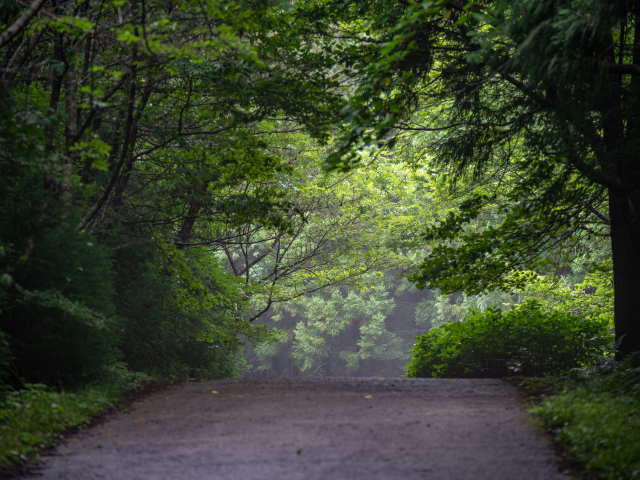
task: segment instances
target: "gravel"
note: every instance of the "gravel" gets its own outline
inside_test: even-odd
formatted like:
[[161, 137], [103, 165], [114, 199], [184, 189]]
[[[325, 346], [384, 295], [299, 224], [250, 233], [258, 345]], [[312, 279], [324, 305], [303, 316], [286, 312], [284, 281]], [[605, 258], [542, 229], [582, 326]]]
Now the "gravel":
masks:
[[262, 480], [418, 480], [553, 480], [570, 478], [559, 472], [554, 452], [547, 439], [529, 422], [529, 415], [518, 405], [518, 392], [504, 381], [487, 379], [325, 378], [311, 379], [189, 381], [142, 399], [125, 413], [113, 414], [107, 421], [62, 441], [58, 447], [44, 456], [38, 469], [25, 478], [80, 480], [99, 479]]

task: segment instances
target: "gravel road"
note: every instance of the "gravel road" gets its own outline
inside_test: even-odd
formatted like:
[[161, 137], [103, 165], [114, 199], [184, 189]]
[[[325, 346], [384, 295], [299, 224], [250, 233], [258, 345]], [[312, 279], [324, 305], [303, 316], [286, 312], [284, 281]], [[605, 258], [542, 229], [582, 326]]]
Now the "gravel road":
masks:
[[132, 406], [129, 412], [114, 414], [105, 422], [66, 439], [53, 451], [44, 456], [41, 468], [28, 478], [76, 480], [105, 479], [122, 480], [178, 479], [183, 480], [419, 480], [569, 480], [559, 472], [554, 453], [547, 440], [529, 423], [527, 413], [517, 404], [518, 394], [513, 387], [499, 380], [472, 379], [330, 378], [263, 381], [241, 380], [192, 381], [149, 396]]

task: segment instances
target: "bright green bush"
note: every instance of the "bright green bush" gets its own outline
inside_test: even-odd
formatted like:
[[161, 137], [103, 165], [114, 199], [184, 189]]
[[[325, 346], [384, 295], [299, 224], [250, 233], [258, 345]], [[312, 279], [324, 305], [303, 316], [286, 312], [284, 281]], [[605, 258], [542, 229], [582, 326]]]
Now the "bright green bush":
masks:
[[610, 480], [626, 480], [640, 477], [640, 369], [638, 365], [640, 356], [636, 356], [634, 365], [634, 358], [630, 359], [613, 373], [598, 375], [586, 378], [567, 381], [563, 392], [545, 399], [541, 405], [533, 410], [542, 421], [544, 426], [556, 435], [557, 442], [561, 444], [572, 459], [580, 463], [588, 473], [594, 473]]
[[545, 312], [535, 300], [530, 299], [522, 305], [505, 312], [495, 307], [491, 307], [481, 313], [476, 311], [471, 313], [464, 322], [448, 323], [420, 336], [411, 351], [413, 357], [408, 365], [408, 377], [465, 377], [469, 378], [502, 377], [513, 375], [540, 376], [546, 374], [563, 374], [574, 368], [588, 365], [594, 362], [597, 355], [602, 355], [611, 345], [611, 336], [608, 332], [606, 320], [592, 318], [586, 319], [561, 311]]

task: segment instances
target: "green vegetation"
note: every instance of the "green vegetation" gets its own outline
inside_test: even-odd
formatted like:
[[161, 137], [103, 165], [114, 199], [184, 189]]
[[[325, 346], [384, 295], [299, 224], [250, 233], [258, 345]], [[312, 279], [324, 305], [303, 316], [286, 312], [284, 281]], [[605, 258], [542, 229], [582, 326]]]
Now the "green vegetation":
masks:
[[[559, 375], [596, 364], [598, 354], [622, 360], [640, 348], [640, 323], [636, 315], [640, 276], [640, 12], [635, 2], [588, 0], [497, 0], [405, 2], [342, 0], [295, 2], [239, 0], [178, 0], [170, 5], [156, 0], [43, 0], [35, 8], [0, 0], [0, 399], [5, 400], [0, 427], [14, 431], [39, 417], [25, 417], [27, 396], [52, 426], [12, 447], [17, 460], [110, 400], [97, 388], [77, 397], [59, 392], [110, 383], [108, 371], [123, 362], [133, 370], [162, 377], [228, 378], [327, 375], [401, 375], [410, 359], [409, 376]], [[567, 418], [559, 436], [579, 458], [588, 459], [589, 421], [612, 425], [603, 438], [615, 439], [623, 417], [637, 411], [621, 372], [590, 380], [545, 404], [543, 418]], [[598, 459], [601, 471], [614, 472]]]
[[254, 349], [249, 361], [257, 364], [253, 374], [257, 376], [369, 376], [377, 375], [399, 376], [408, 358], [407, 352], [409, 343], [420, 330], [410, 319], [402, 323], [393, 315], [400, 297], [392, 297], [381, 281], [372, 280], [373, 287], [365, 291], [343, 288], [329, 288], [323, 292], [274, 309], [274, 314], [269, 317], [268, 322], [285, 333], [278, 343], [271, 345], [262, 344]]
[[107, 381], [98, 386], [86, 386], [74, 393], [52, 391], [42, 384], [27, 384], [17, 391], [10, 392], [0, 404], [0, 469], [4, 469], [29, 458], [36, 458], [39, 451], [43, 448], [53, 445], [65, 430], [88, 422], [92, 417], [111, 406], [120, 399], [125, 391], [138, 387], [139, 383], [147, 379], [147, 375], [131, 373], [121, 364], [115, 364], [107, 373]]
[[[637, 220], [640, 180], [640, 148], [637, 116], [640, 93], [637, 46], [638, 12], [630, 2], [501, 0], [454, 3], [443, 1], [401, 4], [350, 0], [341, 3], [339, 17], [344, 24], [343, 35], [354, 45], [361, 39], [360, 56], [344, 63], [360, 73], [358, 85], [343, 112], [346, 125], [335, 151], [327, 159], [328, 167], [343, 171], [364, 163], [360, 152], [365, 144], [391, 148], [408, 140], [413, 144], [414, 162], [429, 163], [435, 175], [447, 175], [465, 188], [457, 189], [457, 206], [420, 230], [430, 250], [410, 277], [418, 287], [440, 287], [445, 294], [461, 290], [475, 294], [496, 289], [513, 289], [512, 271], [533, 270], [543, 273], [558, 268], [563, 252], [576, 251], [586, 238], [610, 237], [615, 281], [615, 333], [621, 358], [640, 347], [640, 327], [635, 310], [640, 254], [634, 246], [640, 243], [640, 224]], [[327, 21], [324, 33], [331, 38], [333, 24]], [[494, 216], [494, 222], [487, 222], [487, 212]]]
[[580, 379], [566, 380], [564, 384], [564, 390], [544, 400], [542, 404], [532, 410], [541, 418], [543, 424], [555, 437], [557, 442], [564, 447], [570, 458], [580, 463], [588, 473], [595, 474], [610, 480], [625, 480], [637, 477], [640, 473], [640, 369], [638, 365], [638, 355], [621, 364], [614, 372], [588, 376]]
[[532, 299], [507, 312], [491, 307], [483, 312], [473, 312], [462, 322], [449, 323], [420, 336], [412, 350], [412, 356], [407, 375], [415, 377], [489, 377], [498, 378], [513, 375], [540, 376], [545, 374], [558, 375], [567, 373], [572, 369], [589, 365], [605, 354], [612, 343], [606, 322], [580, 317], [561, 311], [544, 312], [536, 301]]

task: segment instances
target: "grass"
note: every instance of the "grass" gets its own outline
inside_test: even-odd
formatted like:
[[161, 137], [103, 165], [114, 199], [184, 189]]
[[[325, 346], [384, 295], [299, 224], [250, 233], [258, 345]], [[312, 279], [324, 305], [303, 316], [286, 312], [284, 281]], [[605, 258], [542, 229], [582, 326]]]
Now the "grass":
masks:
[[37, 458], [37, 454], [40, 450], [53, 444], [61, 435], [64, 430], [87, 422], [95, 415], [108, 408], [119, 399], [121, 393], [110, 387], [89, 387], [77, 393], [61, 393], [48, 390], [46, 386], [41, 384], [28, 384], [25, 389], [10, 393], [0, 407], [0, 468], [5, 469], [30, 458]]
[[614, 372], [557, 381], [554, 394], [544, 398], [532, 410], [539, 418], [545, 428], [553, 434], [557, 443], [563, 447], [570, 459], [578, 463], [585, 473], [610, 480], [640, 479], [640, 370], [638, 366], [640, 355], [624, 364]]
[[0, 470], [6, 470], [27, 460], [37, 458], [40, 451], [56, 442], [67, 429], [87, 423], [91, 418], [109, 408], [123, 396], [125, 392], [138, 386], [140, 381], [147, 379], [146, 375], [130, 372], [120, 363], [112, 367], [104, 384], [87, 386], [73, 393], [55, 391], [41, 384], [26, 384], [22, 390], [9, 392], [0, 404]]

